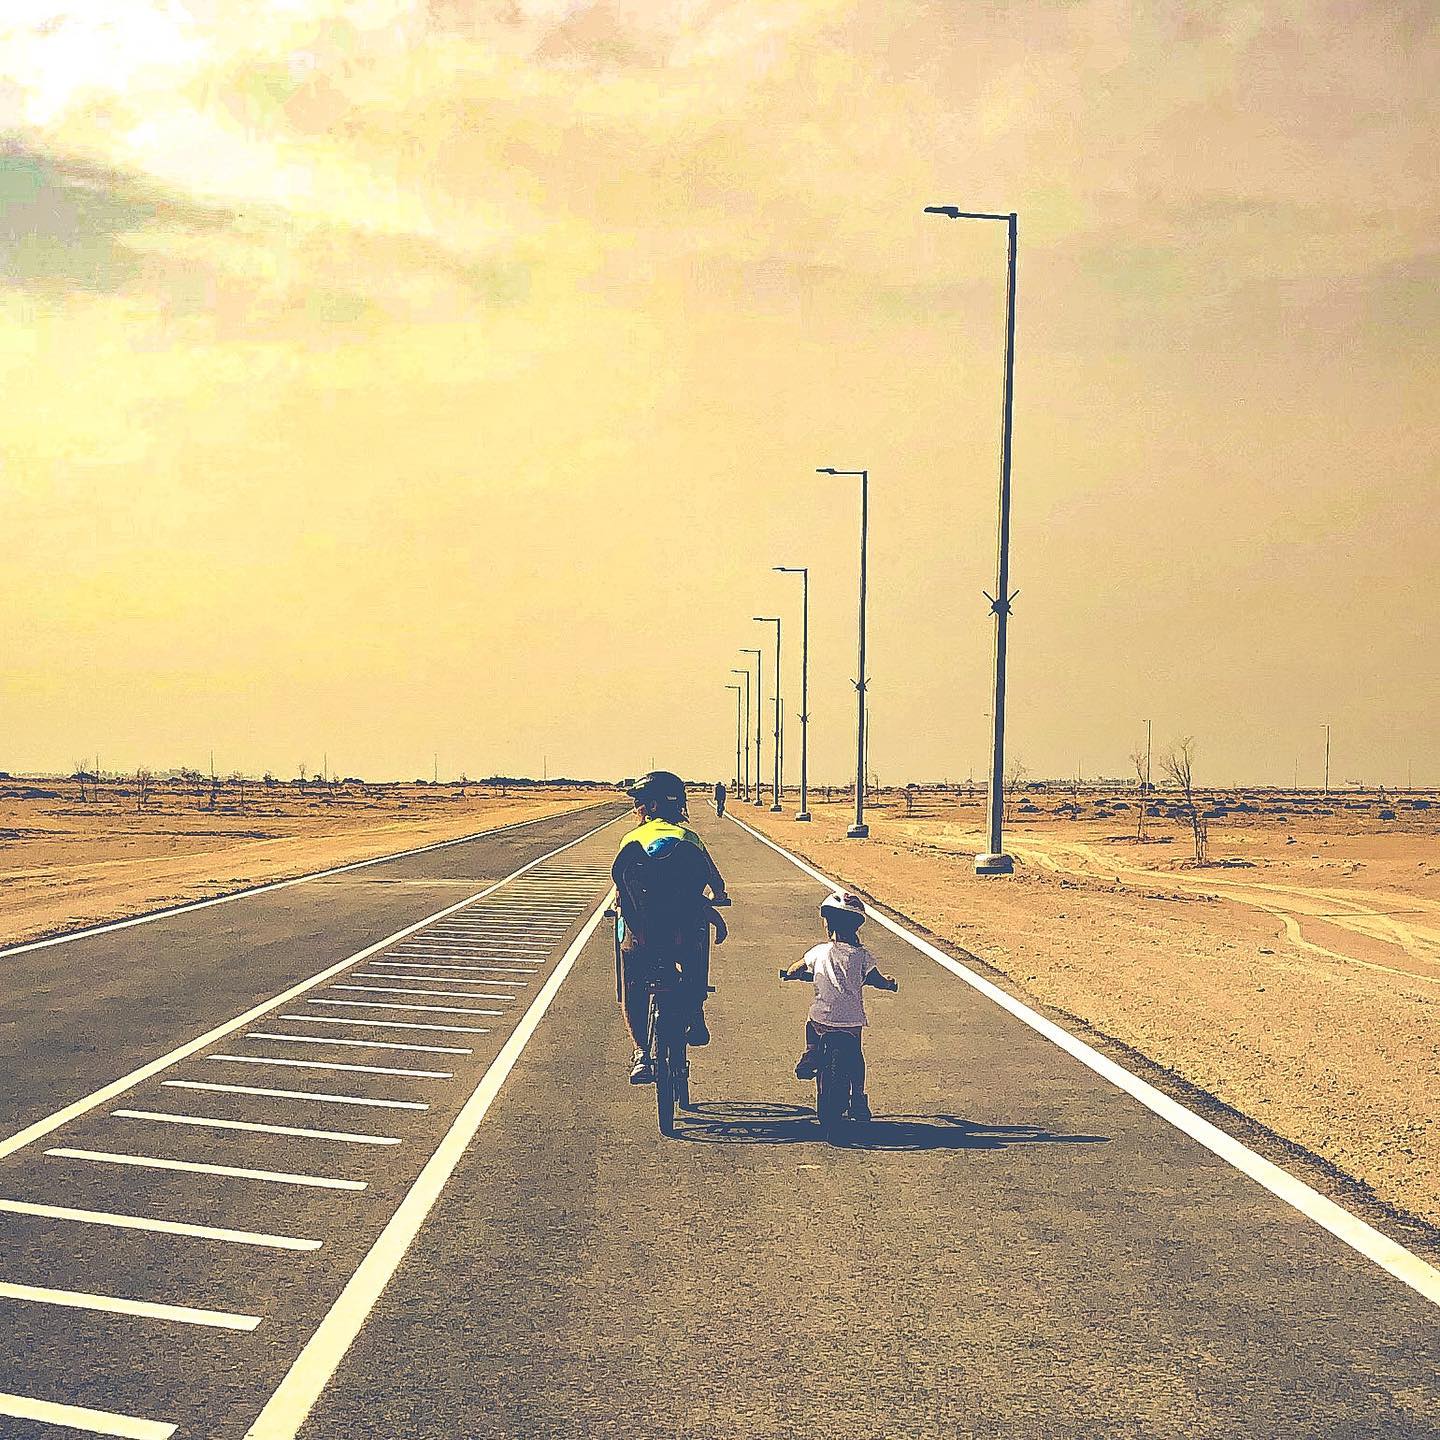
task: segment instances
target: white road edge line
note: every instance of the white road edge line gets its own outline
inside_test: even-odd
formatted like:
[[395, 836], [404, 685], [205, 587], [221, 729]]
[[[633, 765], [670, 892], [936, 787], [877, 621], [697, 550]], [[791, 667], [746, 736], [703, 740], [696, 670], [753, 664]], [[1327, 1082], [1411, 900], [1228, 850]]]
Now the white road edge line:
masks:
[[286, 879], [250, 887], [207, 899], [150, 912], [137, 916], [0, 949], [0, 959], [42, 948], [64, 944], [206, 908], [383, 863], [465, 843], [585, 811], [595, 805], [581, 805], [572, 809], [496, 827], [466, 835]]
[[53, 1148], [43, 1152], [48, 1156], [60, 1158], [86, 1160], [134, 1167], [218, 1175], [228, 1177], [297, 1185], [302, 1187], [362, 1191], [368, 1188], [368, 1182], [177, 1160], [168, 1158], [109, 1152], [97, 1152], [83, 1149]]
[[[1440, 1271], [1323, 1195], [1032, 1009], [890, 917], [871, 909], [870, 918], [914, 947], [1161, 1118], [1434, 1304], [1440, 1305]], [[735, 824], [831, 891], [844, 887], [733, 815], [727, 815]]]
[[0, 1415], [70, 1428], [122, 1440], [169, 1440], [175, 1433], [178, 1426], [91, 1408], [38, 1400], [0, 1392]]
[[0, 1211], [36, 1217], [208, 1239], [261, 1247], [300, 1251], [315, 1251], [323, 1246], [320, 1241], [156, 1219], [148, 1217], [54, 1206], [0, 1199]]
[[603, 822], [580, 836], [531, 861], [477, 893], [401, 929], [196, 1038], [37, 1121], [0, 1142], [0, 1158], [4, 1158], [138, 1084], [221, 1039], [348, 968], [421, 929], [436, 918], [477, 902], [554, 856], [564, 852], [614, 823], [614, 819]]
[[602, 918], [610, 899], [608, 893], [595, 909], [520, 1020], [366, 1256], [245, 1435], [245, 1440], [293, 1440], [393, 1275], [511, 1071]]
[[253, 1331], [260, 1323], [260, 1317], [81, 1292], [45, 1288], [0, 1281], [0, 1301], [5, 1299], [177, 1322], [187, 1324], [241, 1331]]

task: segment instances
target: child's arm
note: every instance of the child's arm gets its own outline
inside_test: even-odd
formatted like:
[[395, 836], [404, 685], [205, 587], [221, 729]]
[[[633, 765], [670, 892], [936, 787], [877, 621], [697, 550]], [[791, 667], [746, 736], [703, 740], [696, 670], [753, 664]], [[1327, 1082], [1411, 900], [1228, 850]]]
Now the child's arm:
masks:
[[790, 966], [781, 968], [779, 973], [782, 980], [814, 980], [813, 972], [804, 958], [803, 958]]
[[876, 988], [893, 992], [898, 990], [898, 981], [890, 977], [885, 976], [877, 967], [872, 966], [867, 972], [862, 983]]

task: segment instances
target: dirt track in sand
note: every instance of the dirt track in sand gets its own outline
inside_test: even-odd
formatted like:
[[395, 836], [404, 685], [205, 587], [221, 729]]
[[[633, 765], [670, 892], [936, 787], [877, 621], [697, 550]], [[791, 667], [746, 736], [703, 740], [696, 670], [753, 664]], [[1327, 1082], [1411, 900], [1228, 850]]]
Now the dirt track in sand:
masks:
[[581, 806], [600, 798], [601, 792], [539, 788], [505, 794], [472, 786], [315, 787], [309, 790], [248, 784], [243, 807], [234, 787], [223, 787], [213, 809], [206, 808], [209, 791], [175, 787], [157, 790], [144, 812], [136, 809], [132, 790], [102, 786], [97, 799], [83, 802], [74, 783], [41, 781], [0, 786], [0, 946], [371, 858]]
[[1133, 843], [1133, 820], [1062, 818], [1047, 806], [1006, 832], [1018, 871], [1006, 881], [976, 879], [971, 860], [982, 838], [980, 804], [932, 803], [911, 816], [895, 799], [870, 810], [871, 842], [845, 840], [846, 805], [814, 805], [811, 827], [743, 805], [741, 817], [993, 966], [1039, 1001], [1079, 1017], [1360, 1180], [1388, 1203], [1440, 1224], [1440, 815], [1419, 811], [1398, 826], [1353, 813], [1313, 816], [1246, 814], [1211, 823], [1212, 867], [1188, 869], [1189, 834], [1170, 822], [1151, 822], [1156, 844]]

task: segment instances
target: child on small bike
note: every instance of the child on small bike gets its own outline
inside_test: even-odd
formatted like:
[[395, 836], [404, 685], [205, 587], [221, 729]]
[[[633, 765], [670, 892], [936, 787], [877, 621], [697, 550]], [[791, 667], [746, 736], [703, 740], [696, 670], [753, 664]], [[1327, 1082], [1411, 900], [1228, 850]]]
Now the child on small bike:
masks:
[[861, 1029], [867, 1024], [862, 992], [865, 984], [894, 992], [899, 983], [881, 973], [871, 953], [859, 942], [859, 930], [866, 917], [865, 905], [856, 895], [840, 890], [828, 896], [819, 907], [829, 940], [810, 949], [801, 960], [780, 972], [782, 979], [810, 979], [815, 983], [815, 998], [810, 1009], [805, 1032], [806, 1048], [795, 1068], [797, 1079], [812, 1079], [817, 1074], [819, 1045], [824, 1034], [837, 1031], [854, 1036], [857, 1057], [852, 1118], [869, 1120], [870, 1112], [864, 1089], [864, 1062], [860, 1044]]

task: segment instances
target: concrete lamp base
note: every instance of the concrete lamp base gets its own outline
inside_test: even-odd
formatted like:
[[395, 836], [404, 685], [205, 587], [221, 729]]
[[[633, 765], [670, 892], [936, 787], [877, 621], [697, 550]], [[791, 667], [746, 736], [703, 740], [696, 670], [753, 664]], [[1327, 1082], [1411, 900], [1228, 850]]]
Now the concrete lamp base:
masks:
[[812, 817], [808, 811], [800, 811], [794, 817], [795, 821], [800, 822], [810, 822]]
[[1005, 875], [1013, 874], [1013, 859], [1010, 855], [1001, 853], [985, 853], [976, 855], [974, 865], [976, 876]]
[[774, 803], [769, 808], [771, 812], [778, 813], [782, 811], [783, 807], [779, 803]]
[[862, 824], [852, 824], [846, 831], [847, 838], [868, 838], [869, 834], [869, 829], [868, 825]]

